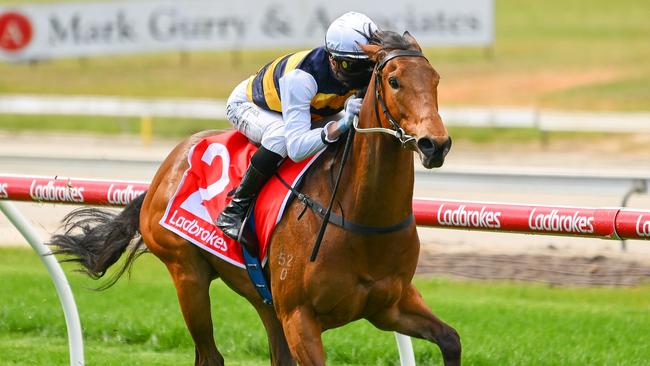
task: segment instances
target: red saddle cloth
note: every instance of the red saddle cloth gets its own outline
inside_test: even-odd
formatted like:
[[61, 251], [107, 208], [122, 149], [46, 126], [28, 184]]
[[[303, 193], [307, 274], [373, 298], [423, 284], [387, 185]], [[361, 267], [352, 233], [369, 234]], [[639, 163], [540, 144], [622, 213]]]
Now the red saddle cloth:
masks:
[[[190, 149], [188, 156], [189, 167], [185, 172], [174, 195], [169, 202], [165, 213], [160, 221], [161, 225], [203, 249], [236, 266], [245, 267], [240, 243], [226, 236], [214, 225], [214, 221], [230, 200], [227, 194], [238, 186], [257, 147], [250, 143], [244, 135], [236, 131], [232, 131], [208, 137], [200, 141]], [[260, 245], [258, 254], [262, 264], [266, 262], [268, 243], [274, 228], [281, 218], [290, 197], [290, 192], [277, 177], [272, 177], [260, 192], [255, 205], [254, 218], [256, 233]], [[294, 186], [320, 154], [316, 155], [297, 163], [287, 159], [278, 170], [278, 174], [288, 183]]]

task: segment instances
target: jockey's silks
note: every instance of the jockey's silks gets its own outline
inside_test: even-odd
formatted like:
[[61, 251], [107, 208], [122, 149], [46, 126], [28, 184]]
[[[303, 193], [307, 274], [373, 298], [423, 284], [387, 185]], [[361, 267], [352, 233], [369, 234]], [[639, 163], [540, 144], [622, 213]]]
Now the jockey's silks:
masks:
[[261, 108], [282, 113], [279, 82], [280, 77], [293, 70], [299, 69], [309, 73], [315, 80], [318, 86], [317, 93], [311, 101], [310, 111], [312, 116], [312, 121], [320, 119], [321, 117], [333, 115], [341, 111], [347, 98], [357, 91], [350, 89], [335, 78], [329, 66], [329, 57], [323, 46], [312, 50], [303, 51], [287, 55], [276, 59], [263, 67], [254, 75], [249, 78], [247, 89], [247, 96], [252, 102]]

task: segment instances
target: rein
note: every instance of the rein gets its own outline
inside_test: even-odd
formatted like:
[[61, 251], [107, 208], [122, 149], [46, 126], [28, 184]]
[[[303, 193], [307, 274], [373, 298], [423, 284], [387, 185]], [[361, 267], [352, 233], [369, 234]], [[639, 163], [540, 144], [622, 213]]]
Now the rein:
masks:
[[344, 167], [348, 159], [353, 139], [355, 135], [354, 130], [350, 130], [346, 136], [346, 142], [341, 163], [338, 174], [332, 193], [328, 208], [323, 217], [323, 221], [313, 248], [310, 258], [311, 262], [315, 261], [317, 255], [326, 229], [328, 223], [332, 212], [332, 208], [342, 175]]
[[355, 117], [353, 124], [355, 130], [360, 133], [370, 133], [375, 132], [386, 133], [395, 137], [399, 140], [402, 146], [406, 145], [409, 142], [417, 139], [413, 136], [406, 134], [390, 112], [381, 94], [381, 72], [389, 61], [398, 57], [421, 57], [427, 59], [420, 51], [408, 50], [394, 50], [389, 52], [386, 56], [379, 61], [375, 67], [375, 79], [373, 92], [375, 101], [375, 113], [377, 121], [381, 124], [379, 109], [380, 106], [386, 119], [387, 119], [393, 128], [376, 127], [372, 128], [361, 128], [358, 126], [359, 120]]

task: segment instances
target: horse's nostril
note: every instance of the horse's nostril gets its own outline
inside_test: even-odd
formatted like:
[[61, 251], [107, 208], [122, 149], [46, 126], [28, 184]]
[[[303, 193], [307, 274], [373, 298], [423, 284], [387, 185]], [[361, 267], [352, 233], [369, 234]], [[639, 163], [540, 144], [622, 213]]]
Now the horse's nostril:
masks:
[[432, 156], [436, 149], [436, 145], [434, 141], [432, 139], [428, 138], [420, 138], [417, 143], [417, 145], [421, 152], [425, 154], [427, 156]]

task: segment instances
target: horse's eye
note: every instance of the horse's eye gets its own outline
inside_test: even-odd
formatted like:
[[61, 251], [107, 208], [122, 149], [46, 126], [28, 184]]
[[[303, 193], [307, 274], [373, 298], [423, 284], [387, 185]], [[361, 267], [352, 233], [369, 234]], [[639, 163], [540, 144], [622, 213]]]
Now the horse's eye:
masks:
[[399, 83], [396, 77], [390, 77], [388, 81], [390, 86], [394, 89], [398, 89], [399, 87]]

